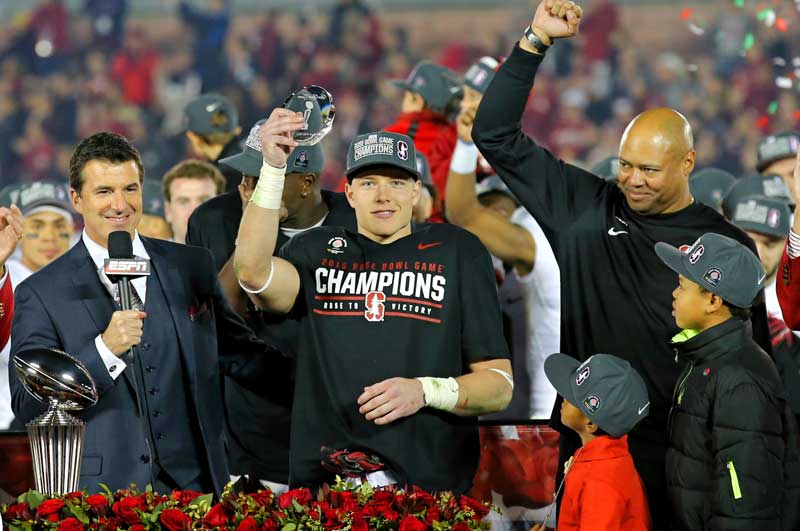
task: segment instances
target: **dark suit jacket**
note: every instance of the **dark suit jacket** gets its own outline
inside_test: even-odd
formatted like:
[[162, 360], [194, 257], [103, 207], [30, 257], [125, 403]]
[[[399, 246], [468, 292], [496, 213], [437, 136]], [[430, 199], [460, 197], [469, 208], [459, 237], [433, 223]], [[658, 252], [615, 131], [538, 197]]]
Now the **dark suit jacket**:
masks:
[[[77, 415], [87, 423], [80, 484], [94, 490], [100, 482], [119, 489], [134, 480], [143, 488], [142, 479], [129, 477], [141, 469], [141, 442], [135, 434], [143, 434], [141, 418], [137, 416], [133, 392], [133, 367], [128, 367], [116, 381], [111, 378], [95, 346], [95, 338], [106, 329], [114, 309], [110, 296], [101, 281], [85, 245], [80, 241], [67, 253], [18, 286], [16, 292], [17, 309], [13, 325], [11, 354], [35, 347], [54, 347], [70, 353], [84, 364], [95, 382], [100, 398], [96, 405]], [[206, 462], [197, 465], [210, 471], [215, 490], [219, 493], [229, 479], [224, 447], [224, 414], [220, 386], [221, 370], [228, 375], [264, 385], [267, 374], [258, 371], [266, 364], [256, 362], [261, 355], [269, 355], [277, 361], [269, 365], [273, 373], [280, 372], [282, 357], [258, 339], [231, 309], [221, 290], [211, 256], [207, 250], [154, 239], [142, 239], [150, 256], [152, 268], [165, 294], [178, 336], [189, 395], [189, 410], [197, 420], [196, 433], [200, 434]], [[13, 412], [25, 423], [44, 411], [44, 407], [25, 391], [15, 374], [10, 376]]]

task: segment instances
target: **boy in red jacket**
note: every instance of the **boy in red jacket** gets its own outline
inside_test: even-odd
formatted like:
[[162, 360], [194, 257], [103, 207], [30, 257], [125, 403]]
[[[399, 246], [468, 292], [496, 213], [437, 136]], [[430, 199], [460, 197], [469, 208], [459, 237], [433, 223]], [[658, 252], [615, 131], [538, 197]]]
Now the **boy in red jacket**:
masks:
[[[650, 531], [652, 527], [644, 488], [628, 449], [627, 434], [640, 420], [647, 416], [650, 404], [645, 384], [641, 377], [626, 360], [606, 354], [596, 354], [582, 363], [565, 354], [553, 354], [544, 361], [545, 374], [556, 390], [564, 399], [561, 409], [561, 422], [581, 436], [582, 446], [566, 464], [565, 489], [557, 526], [558, 531]], [[544, 524], [537, 524], [531, 531], [542, 531]]]

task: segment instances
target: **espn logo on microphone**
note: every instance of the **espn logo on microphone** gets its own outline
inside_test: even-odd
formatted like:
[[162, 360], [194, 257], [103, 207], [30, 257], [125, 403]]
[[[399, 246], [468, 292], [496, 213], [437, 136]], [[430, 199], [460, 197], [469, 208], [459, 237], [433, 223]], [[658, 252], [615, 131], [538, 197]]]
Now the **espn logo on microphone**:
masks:
[[105, 259], [104, 272], [109, 276], [143, 276], [150, 275], [150, 261], [146, 259], [134, 258], [130, 259]]

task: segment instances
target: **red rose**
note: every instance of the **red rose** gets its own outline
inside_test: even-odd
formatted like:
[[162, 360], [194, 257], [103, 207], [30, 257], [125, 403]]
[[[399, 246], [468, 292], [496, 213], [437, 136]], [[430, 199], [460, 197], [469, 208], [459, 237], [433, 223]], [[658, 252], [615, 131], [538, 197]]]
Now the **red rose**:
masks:
[[74, 491], [64, 496], [65, 499], [80, 501], [83, 497], [83, 492], [81, 491]]
[[171, 495], [171, 499], [178, 501], [180, 506], [184, 507], [191, 503], [194, 499], [204, 494], [196, 491], [189, 490], [185, 490], [181, 491], [177, 490], [174, 490]]
[[272, 501], [274, 497], [274, 495], [272, 491], [268, 489], [264, 489], [252, 494], [250, 494], [250, 498], [257, 504], [263, 507], [268, 507]]
[[354, 513], [352, 519], [351, 531], [368, 531], [368, 525], [365, 518], [362, 513]]
[[230, 518], [229, 517], [222, 504], [218, 503], [212, 507], [202, 520], [205, 525], [212, 528], [217, 527], [225, 527]]
[[470, 531], [469, 526], [464, 522], [459, 522], [453, 526], [452, 531]]
[[261, 527], [261, 531], [277, 531], [278, 527], [276, 522], [272, 519], [268, 519], [263, 523]]
[[[37, 508], [37, 518], [43, 518], [55, 522], [59, 521], [58, 513], [65, 505], [64, 501], [57, 499], [49, 499], [41, 503]], [[56, 520], [51, 519], [54, 515]]]
[[90, 509], [98, 515], [103, 517], [106, 516], [108, 508], [108, 500], [105, 495], [99, 494], [94, 494], [87, 497], [86, 502], [90, 507]]
[[302, 506], [307, 505], [313, 498], [310, 490], [306, 488], [290, 490], [285, 493], [280, 495], [278, 502], [279, 507], [282, 509], [287, 509], [293, 505], [292, 500], [296, 500]]
[[[118, 519], [114, 518], [109, 519], [107, 518], [101, 518], [95, 523], [90, 524], [90, 530], [107, 531], [116, 531], [121, 524]], [[134, 528], [137, 526], [133, 526], [130, 531], [136, 531]]]
[[32, 513], [30, 508], [28, 504], [23, 502], [24, 503], [19, 503], [10, 505], [7, 510], [3, 516], [6, 521], [15, 520], [28, 520], [32, 519]]
[[434, 521], [441, 521], [441, 510], [437, 507], [432, 507], [427, 511], [426, 518], [426, 523], [431, 526]]
[[170, 531], [188, 531], [191, 529], [192, 519], [181, 510], [172, 508], [173, 509], [165, 509], [160, 515], [160, 522]]
[[470, 509], [474, 511], [478, 519], [482, 519], [488, 514], [490, 510], [488, 506], [474, 499], [467, 496], [461, 495], [459, 499], [459, 504], [462, 509]]
[[61, 522], [57, 528], [57, 531], [84, 531], [84, 527], [75, 517], [70, 517], [65, 519]]
[[399, 531], [426, 531], [427, 525], [415, 517], [411, 516], [405, 516], [400, 522], [399, 527]]
[[128, 497], [124, 498], [119, 501], [114, 503], [112, 507], [113, 512], [120, 517], [123, 521], [129, 525], [133, 525], [141, 522], [140, 517], [133, 510], [146, 511], [146, 504], [140, 495], [135, 497]]
[[259, 531], [258, 525], [254, 518], [250, 517], [247, 517], [241, 521], [237, 527], [235, 531]]
[[136, 524], [130, 527], [130, 531], [146, 531], [146, 529], [144, 525], [140, 524]]

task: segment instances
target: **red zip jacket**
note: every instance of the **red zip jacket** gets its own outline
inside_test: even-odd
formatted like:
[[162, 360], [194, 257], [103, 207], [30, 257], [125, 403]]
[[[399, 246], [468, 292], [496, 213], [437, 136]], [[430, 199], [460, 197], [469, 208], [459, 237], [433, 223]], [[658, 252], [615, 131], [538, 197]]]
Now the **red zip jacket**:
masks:
[[14, 300], [10, 277], [7, 273], [5, 279], [0, 287], [0, 350], [4, 348], [10, 336], [14, 305]]
[[558, 531], [650, 531], [652, 527], [643, 484], [634, 466], [626, 436], [617, 439], [606, 436], [599, 437], [588, 443], [576, 452], [574, 461], [566, 477], [565, 490], [558, 520]]
[[[444, 201], [447, 178], [452, 157], [456, 145], [457, 135], [456, 127], [440, 114], [427, 109], [422, 111], [401, 113], [395, 123], [384, 128], [385, 131], [406, 134], [414, 140], [416, 150], [424, 154], [428, 159], [433, 183], [439, 194], [440, 198]], [[444, 222], [443, 214], [436, 206], [430, 220], [432, 222]]]
[[[800, 330], [800, 258], [790, 258], [788, 254], [788, 242], [780, 263], [777, 281], [777, 294], [783, 315], [783, 319], [786, 325], [791, 329], [796, 330]], [[790, 241], [793, 245], [800, 242], [800, 237], [792, 231], [790, 234]]]

